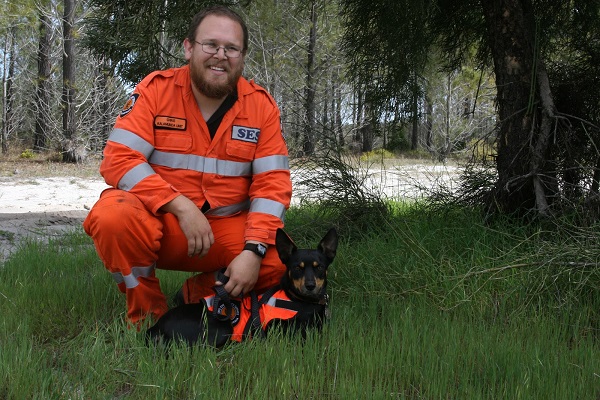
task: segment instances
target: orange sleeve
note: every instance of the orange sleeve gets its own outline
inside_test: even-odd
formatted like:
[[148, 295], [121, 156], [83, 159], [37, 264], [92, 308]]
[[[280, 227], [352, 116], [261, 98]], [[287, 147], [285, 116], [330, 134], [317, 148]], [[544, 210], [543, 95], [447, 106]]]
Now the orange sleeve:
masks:
[[[277, 207], [282, 206], [284, 212], [289, 208], [292, 194], [292, 186], [289, 167], [276, 169], [261, 173], [254, 173], [249, 192], [250, 200], [260, 199], [273, 202]], [[265, 96], [260, 112], [264, 117], [255, 155], [255, 159], [266, 157], [284, 157], [287, 161], [288, 151], [281, 129], [280, 113], [273, 99], [265, 92], [259, 92]], [[250, 212], [246, 224], [245, 239], [259, 241], [269, 244], [274, 244], [276, 230], [283, 227], [284, 223], [283, 219], [267, 213], [257, 212]]]
[[[144, 203], [148, 210], [155, 214], [159, 214], [159, 208], [179, 195], [177, 190], [156, 173], [150, 175], [152, 171], [145, 154], [126, 145], [112, 141], [110, 136], [103, 153], [104, 157], [100, 166], [100, 172], [108, 185], [118, 188], [124, 176], [136, 168], [141, 168], [147, 171], [147, 175], [142, 180], [128, 191], [135, 195]], [[154, 147], [155, 143], [153, 126], [155, 113], [158, 106], [158, 90], [156, 82], [162, 81], [154, 78], [166, 75], [169, 71], [161, 71], [150, 75], [137, 86], [122, 112], [117, 118], [113, 131], [121, 130], [135, 135], [150, 148]]]

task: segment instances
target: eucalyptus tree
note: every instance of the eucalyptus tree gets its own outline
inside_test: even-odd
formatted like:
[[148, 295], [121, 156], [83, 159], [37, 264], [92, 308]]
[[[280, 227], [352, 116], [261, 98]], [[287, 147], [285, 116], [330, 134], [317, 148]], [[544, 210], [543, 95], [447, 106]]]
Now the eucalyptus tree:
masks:
[[426, 22], [430, 13], [427, 0], [382, 0], [378, 1], [354, 0], [341, 0], [341, 9], [345, 27], [343, 41], [344, 50], [348, 58], [350, 75], [355, 82], [359, 98], [364, 100], [364, 120], [357, 121], [367, 143], [363, 146], [363, 150], [369, 150], [371, 132], [377, 125], [383, 115], [407, 115], [413, 112], [415, 119], [418, 112], [414, 106], [423, 93], [421, 74], [425, 68], [428, 60], [428, 50], [431, 43], [431, 35], [426, 28]]
[[76, 0], [63, 0], [63, 16], [62, 20], [63, 34], [63, 83], [61, 104], [62, 108], [62, 126], [64, 139], [62, 142], [63, 147], [61, 152], [65, 161], [73, 162], [77, 160], [77, 146], [75, 142], [76, 130], [75, 105], [76, 86], [75, 75], [75, 58], [74, 28]]
[[34, 140], [33, 147], [35, 151], [40, 151], [46, 148], [46, 135], [50, 128], [50, 83], [51, 63], [50, 59], [52, 30], [50, 17], [41, 4], [38, 8], [39, 21], [38, 22], [38, 41], [37, 64], [36, 94], [35, 99], [36, 107]]
[[[416, 0], [391, 1], [343, 0], [346, 30], [346, 50], [355, 67], [354, 76], [373, 87], [366, 99], [377, 107], [389, 104], [401, 94], [409, 93], [410, 74], [421, 74], [433, 45], [441, 48], [448, 71], [457, 68], [470, 59], [473, 48], [482, 67], [489, 65], [493, 69], [497, 93], [498, 121], [495, 140], [497, 180], [487, 202], [503, 211], [526, 213], [533, 210], [537, 215], [547, 215], [564, 200], [576, 200], [571, 195], [595, 196], [598, 185], [600, 158], [598, 151], [599, 124], [598, 79], [600, 68], [598, 57], [600, 50], [600, 2], [580, 0], [559, 2], [548, 0]], [[561, 104], [569, 114], [560, 111]], [[577, 102], [569, 102], [568, 98], [576, 98]]]
[[339, 40], [341, 36], [341, 28], [337, 1], [315, 0], [274, 0], [267, 2], [253, 2], [240, 10], [245, 14], [250, 34], [250, 46], [245, 68], [245, 75], [266, 87], [275, 98], [281, 110], [283, 128], [292, 154], [303, 154], [310, 155], [313, 151], [322, 149], [324, 142], [334, 140], [336, 133], [342, 140], [342, 112], [346, 107], [344, 97], [347, 91], [343, 73], [343, 56], [339, 49]]
[[30, 97], [23, 101], [23, 94], [29, 91], [23, 87], [21, 77], [22, 71], [27, 69], [27, 46], [32, 41], [27, 32], [31, 26], [35, 24], [35, 6], [33, 1], [23, 1], [18, 4], [8, 1], [0, 2], [0, 35], [3, 39], [3, 44], [0, 49], [0, 64], [2, 80], [0, 103], [2, 107], [2, 114], [0, 141], [3, 155], [9, 151], [9, 141], [15, 137], [25, 124], [27, 111], [24, 107], [32, 102]]

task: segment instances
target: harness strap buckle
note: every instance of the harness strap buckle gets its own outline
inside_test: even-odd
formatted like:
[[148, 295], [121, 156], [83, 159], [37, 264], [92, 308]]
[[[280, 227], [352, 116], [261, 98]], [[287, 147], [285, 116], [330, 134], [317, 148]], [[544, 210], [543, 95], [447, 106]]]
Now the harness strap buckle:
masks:
[[[224, 285], [228, 282], [229, 278], [224, 273], [224, 269], [217, 271], [217, 280], [223, 283], [223, 285], [217, 285], [213, 286], [213, 290], [215, 293], [213, 304], [213, 309], [212, 313], [214, 318], [220, 321], [229, 321], [232, 314], [232, 307], [231, 299], [228, 292], [224, 289]], [[222, 304], [225, 308], [225, 314], [219, 312]]]

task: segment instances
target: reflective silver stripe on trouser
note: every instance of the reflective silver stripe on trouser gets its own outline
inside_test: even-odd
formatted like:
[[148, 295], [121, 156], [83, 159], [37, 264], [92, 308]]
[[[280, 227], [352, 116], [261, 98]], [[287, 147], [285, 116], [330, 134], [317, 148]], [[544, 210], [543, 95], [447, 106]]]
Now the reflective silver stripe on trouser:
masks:
[[112, 273], [112, 276], [116, 283], [119, 284], [124, 282], [127, 289], [132, 289], [139, 285], [138, 277], [150, 277], [155, 269], [155, 264], [145, 267], [132, 267], [130, 275], [124, 275], [120, 272]]
[[276, 217], [283, 221], [285, 216], [286, 209], [285, 205], [279, 202], [273, 200], [262, 198], [257, 198], [252, 201], [249, 212], [257, 212], [271, 215]]

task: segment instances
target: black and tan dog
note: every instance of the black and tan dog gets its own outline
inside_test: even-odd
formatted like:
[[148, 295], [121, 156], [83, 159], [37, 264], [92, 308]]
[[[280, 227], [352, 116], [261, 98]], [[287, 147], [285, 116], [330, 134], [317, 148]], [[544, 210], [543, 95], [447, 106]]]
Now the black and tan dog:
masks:
[[[240, 341], [253, 337], [263, 337], [275, 326], [279, 326], [283, 332], [299, 332], [304, 336], [308, 328], [320, 328], [324, 320], [327, 307], [327, 270], [336, 255], [338, 240], [337, 232], [332, 227], [320, 242], [316, 249], [298, 249], [286, 233], [279, 228], [276, 235], [276, 248], [280, 258], [287, 268], [281, 279], [280, 284], [258, 297], [254, 292], [243, 299], [231, 299], [221, 286], [214, 286], [215, 296], [205, 298], [201, 303], [180, 305], [168, 311], [147, 332], [147, 338], [150, 343], [169, 342], [173, 340], [182, 340], [190, 345], [201, 343], [221, 347], [229, 341]], [[220, 275], [218, 279], [222, 282], [228, 277]]]

